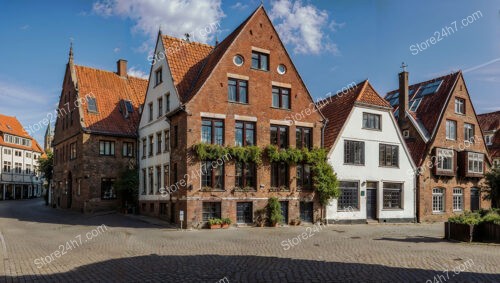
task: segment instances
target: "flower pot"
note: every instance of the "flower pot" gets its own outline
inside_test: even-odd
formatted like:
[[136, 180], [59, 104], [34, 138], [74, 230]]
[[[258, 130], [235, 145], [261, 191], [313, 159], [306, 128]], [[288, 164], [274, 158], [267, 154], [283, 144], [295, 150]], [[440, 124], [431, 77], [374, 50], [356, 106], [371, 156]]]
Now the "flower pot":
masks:
[[210, 229], [220, 229], [221, 228], [221, 224], [212, 224], [214, 225], [210, 225]]
[[229, 224], [222, 224], [222, 228], [225, 229], [229, 228]]

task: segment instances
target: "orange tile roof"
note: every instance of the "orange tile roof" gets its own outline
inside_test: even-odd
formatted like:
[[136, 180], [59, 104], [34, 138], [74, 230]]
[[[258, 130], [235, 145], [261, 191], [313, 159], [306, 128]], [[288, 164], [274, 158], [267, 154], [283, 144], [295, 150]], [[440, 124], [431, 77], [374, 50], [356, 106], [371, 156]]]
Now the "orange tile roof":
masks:
[[324, 139], [324, 146], [327, 148], [331, 148], [337, 139], [340, 132], [346, 122], [349, 115], [353, 107], [357, 104], [370, 105], [380, 107], [385, 107], [390, 109], [390, 105], [381, 97], [378, 94], [367, 80], [366, 80], [351, 88], [345, 93], [340, 93], [317, 102], [317, 106], [323, 114], [328, 120], [325, 130]]
[[483, 133], [495, 131], [492, 141], [492, 145], [488, 145], [488, 150], [492, 158], [500, 158], [500, 110], [495, 112], [487, 113], [477, 115], [479, 123]]
[[[2, 133], [0, 136], [0, 145], [5, 146], [21, 149], [28, 150], [32, 150], [38, 152], [43, 152], [39, 144], [26, 132], [21, 124], [16, 117], [8, 116], [0, 114], [0, 133]], [[5, 142], [3, 137], [3, 133], [9, 134], [29, 139], [32, 141], [32, 146], [30, 147], [14, 144], [9, 143]]]
[[[93, 113], [88, 111], [88, 103], [82, 103], [83, 117], [83, 122], [86, 129], [95, 132], [107, 134], [130, 136], [136, 136], [140, 118], [139, 109], [140, 105], [144, 103], [146, 93], [148, 84], [148, 80], [138, 78], [130, 76], [122, 77], [113, 72], [75, 65], [75, 69], [76, 73], [80, 99], [84, 102], [87, 95], [95, 96], [98, 113]], [[134, 110], [127, 119], [120, 111], [120, 104], [122, 100], [131, 100]]]

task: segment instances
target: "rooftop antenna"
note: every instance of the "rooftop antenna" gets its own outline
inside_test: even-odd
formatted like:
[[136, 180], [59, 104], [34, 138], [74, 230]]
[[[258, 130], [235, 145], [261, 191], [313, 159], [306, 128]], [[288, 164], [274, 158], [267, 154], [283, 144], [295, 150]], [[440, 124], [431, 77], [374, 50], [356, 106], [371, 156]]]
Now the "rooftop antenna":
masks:
[[402, 64], [400, 68], [402, 68], [404, 73], [405, 71], [406, 73], [406, 67], [407, 69], [408, 65], [406, 65], [403, 61]]
[[186, 40], [189, 44], [190, 40], [190, 36], [189, 33], [185, 33]]

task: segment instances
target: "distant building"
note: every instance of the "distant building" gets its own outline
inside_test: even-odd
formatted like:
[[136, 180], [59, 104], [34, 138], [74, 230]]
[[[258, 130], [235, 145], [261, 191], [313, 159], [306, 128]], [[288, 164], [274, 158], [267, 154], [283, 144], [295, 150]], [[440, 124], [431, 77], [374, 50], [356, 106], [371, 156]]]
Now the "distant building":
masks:
[[495, 112], [482, 114], [478, 115], [478, 119], [484, 136], [484, 140], [489, 151], [494, 166], [498, 168], [500, 165], [500, 110]]
[[39, 174], [36, 169], [38, 164], [38, 159], [44, 153], [36, 141], [25, 132], [21, 124], [16, 117], [7, 116], [0, 114], [0, 200], [29, 198], [41, 196], [42, 185], [42, 181]]
[[136, 165], [136, 150], [137, 130], [140, 117], [140, 107], [144, 100], [148, 81], [127, 75], [127, 61], [121, 59], [117, 63], [117, 71], [113, 72], [75, 65], [73, 61], [73, 54], [71, 49], [69, 61], [66, 68], [59, 104], [58, 117], [56, 122], [53, 142], [54, 150], [54, 168], [52, 201], [57, 207], [73, 209], [86, 212], [115, 209], [120, 203], [114, 184], [122, 171]]
[[321, 111], [329, 121], [326, 125], [324, 143], [328, 151], [328, 161], [335, 171], [340, 182], [341, 196], [337, 199], [333, 199], [327, 207], [327, 213], [326, 218], [329, 223], [364, 223], [368, 221], [389, 222], [410, 222], [415, 221], [415, 171], [416, 167], [395, 119], [392, 114], [392, 109], [388, 102], [381, 98], [367, 80], [347, 90], [317, 103]]
[[399, 74], [399, 90], [395, 90], [388, 93], [385, 98], [392, 106], [407, 145], [417, 166], [417, 214], [419, 222], [428, 221], [443, 221], [451, 216], [468, 210], [473, 211], [483, 208], [491, 208], [491, 202], [485, 199], [481, 189], [485, 184], [484, 175], [490, 168], [490, 162], [485, 144], [481, 136], [481, 132], [474, 108], [462, 72], [457, 72], [413, 85], [409, 85], [408, 72], [404, 71]]
[[47, 152], [53, 152], [52, 143], [54, 136], [54, 130], [49, 121], [44, 137], [44, 151]]

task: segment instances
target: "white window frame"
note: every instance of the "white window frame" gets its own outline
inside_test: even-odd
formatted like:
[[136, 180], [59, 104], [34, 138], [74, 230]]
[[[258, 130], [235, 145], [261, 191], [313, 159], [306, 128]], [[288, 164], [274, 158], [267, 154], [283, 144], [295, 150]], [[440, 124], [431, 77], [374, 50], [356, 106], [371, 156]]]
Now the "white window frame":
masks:
[[464, 115], [465, 113], [465, 99], [459, 98], [455, 98], [455, 113], [458, 114]]
[[464, 190], [461, 188], [453, 188], [453, 211], [463, 211], [464, 201]]
[[[454, 151], [450, 149], [437, 148], [437, 157], [438, 161], [437, 168], [441, 171], [448, 171], [452, 172], [455, 164], [454, 163]], [[450, 165], [451, 163], [451, 167], [450, 169], [446, 168], [443, 167], [444, 163], [441, 159], [445, 159], [443, 158], [450, 158], [451, 160]]]
[[[457, 138], [457, 122], [453, 120], [446, 120], [446, 139], [449, 140], [456, 140]], [[451, 129], [451, 125], [454, 125], [453, 132], [453, 137], [450, 135], [452, 134]]]
[[475, 127], [473, 124], [468, 123], [464, 123], [464, 140], [470, 142], [470, 143], [474, 143]]
[[478, 174], [483, 174], [484, 172], [484, 154], [480, 153], [470, 152], [468, 152], [468, 160], [467, 169], [469, 173]]
[[[442, 188], [433, 188], [432, 195], [432, 209], [433, 213], [441, 213], [445, 212], [445, 190]], [[440, 203], [436, 203], [437, 200]]]

